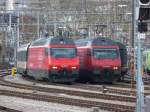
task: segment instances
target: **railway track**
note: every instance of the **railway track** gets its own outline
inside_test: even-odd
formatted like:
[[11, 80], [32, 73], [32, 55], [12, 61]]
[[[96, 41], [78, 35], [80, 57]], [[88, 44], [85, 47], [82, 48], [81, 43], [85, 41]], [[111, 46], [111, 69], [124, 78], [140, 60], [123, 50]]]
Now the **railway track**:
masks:
[[[113, 85], [109, 85], [111, 84], [106, 85], [106, 84], [104, 85], [108, 91], [107, 92], [116, 94], [127, 95], [136, 95], [135, 91], [134, 89], [130, 89], [131, 85], [126, 83], [121, 83], [123, 82], [119, 83], [118, 82]], [[86, 89], [94, 91], [103, 91], [104, 87], [103, 89], [103, 86], [99, 85], [97, 86], [93, 85], [81, 84], [70, 85], [68, 86], [60, 84], [56, 84], [54, 85], [59, 86], [72, 87], [70, 88], [74, 87], [72, 88]], [[150, 90], [150, 87], [149, 86], [145, 86], [145, 90]], [[25, 80], [27, 80], [35, 82], [35, 81], [28, 78], [25, 78]], [[148, 92], [146, 92], [145, 95], [150, 95], [150, 93]], [[44, 84], [47, 84], [47, 82], [45, 83], [44, 81]], [[123, 88], [128, 88], [126, 89], [121, 89]]]
[[[113, 86], [114, 87], [118, 87], [123, 88], [121, 87], [126, 88], [131, 88], [131, 82], [129, 83], [120, 82], [116, 82]], [[145, 84], [144, 86], [144, 90], [150, 90], [150, 85]], [[134, 89], [136, 85], [137, 84], [134, 84]], [[111, 86], [111, 85], [110, 84], [110, 86]]]
[[[142, 78], [144, 85], [150, 85], [150, 76], [148, 75], [149, 76], [145, 75], [144, 74], [144, 78], [143, 76]], [[124, 81], [124, 83], [130, 83], [131, 81], [131, 76], [130, 75], [126, 75]], [[136, 83], [136, 81], [133, 82]]]
[[7, 108], [9, 107], [0, 106], [0, 112], [23, 112], [18, 110]]
[[8, 90], [0, 90], [0, 95], [12, 96], [25, 98], [30, 99], [38, 100], [42, 101], [58, 103], [69, 105], [85, 107], [92, 108], [90, 107], [95, 107], [95, 106], [100, 108], [101, 109], [110, 111], [121, 112], [134, 112], [135, 108], [136, 107], [132, 105], [118, 104], [117, 102], [117, 105], [114, 101], [100, 100], [92, 99], [88, 98], [88, 99], [82, 97], [76, 98], [75, 96], [75, 98], [70, 96], [70, 97], [59, 96], [51, 95], [44, 95], [35, 93], [31, 93], [21, 92], [10, 90], [12, 91]]
[[[0, 85], [10, 87], [22, 89], [26, 90], [30, 90], [49, 93], [58, 94], [62, 94], [79, 97], [83, 97], [89, 99], [107, 100], [111, 102], [122, 101], [122, 102], [131, 103], [135, 103], [136, 99], [136, 97], [135, 90], [130, 90], [130, 84], [119, 82], [116, 83], [112, 85], [108, 84], [103, 85], [83, 84], [79, 83], [71, 85], [59, 84], [50, 84], [50, 86], [51, 87], [43, 87], [38, 85], [40, 84], [37, 83], [36, 85], [15, 83], [14, 82], [4, 81], [1, 77], [0, 81]], [[49, 96], [38, 94], [35, 95], [34, 93], [22, 93], [14, 91], [15, 92], [5, 91], [0, 90], [0, 95], [5, 95], [14, 96], [32, 99], [44, 101], [59, 103], [70, 105], [87, 107], [91, 107], [96, 106], [101, 108], [99, 109], [109, 110], [107, 111], [124, 112], [131, 112], [135, 110], [135, 106], [125, 105], [119, 105], [118, 103], [114, 104], [107, 102], [103, 102], [95, 101], [91, 100], [79, 99], [72, 98], [68, 99], [62, 96], [63, 97], [53, 96]], [[30, 79], [27, 78], [30, 82], [40, 82], [41, 85], [46, 85], [49, 83], [45, 82], [37, 81]], [[150, 90], [150, 87], [148, 86], [145, 87], [146, 90]], [[150, 92], [145, 92], [145, 95], [150, 95]], [[105, 89], [107, 90], [106, 93], [102, 90]], [[132, 94], [134, 96], [129, 96]], [[64, 89], [66, 88], [70, 88], [68, 89]], [[51, 86], [55, 86], [53, 87], [52, 88]], [[75, 89], [77, 89], [78, 90], [74, 90]], [[70, 102], [68, 101], [69, 99], [70, 101]], [[61, 87], [63, 88], [58, 88]], [[70, 90], [71, 89], [73, 89], [73, 90]], [[54, 99], [56, 100], [51, 100]], [[78, 105], [77, 103], [78, 101]]]
[[22, 84], [14, 83], [7, 81], [2, 81], [1, 80], [0, 85], [11, 87], [23, 89], [34, 90], [43, 92], [54, 93], [59, 93], [71, 95], [80, 96], [89, 98], [93, 98], [104, 99], [118, 101], [133, 102], [137, 101], [136, 100], [136, 97], [132, 96], [116, 95], [117, 94], [102, 93], [102, 91], [89, 91], [85, 90], [85, 87], [82, 91], [82, 89], [78, 90], [80, 89], [76, 89], [70, 88], [71, 89], [65, 88], [53, 87], [43, 87], [30, 85]]
[[[129, 95], [127, 96], [134, 95], [135, 97], [136, 93], [136, 87], [133, 87], [135, 88], [131, 89], [131, 84], [122, 82], [115, 82], [113, 85], [109, 84], [97, 85], [87, 84], [83, 84], [79, 83], [71, 85], [67, 86], [69, 85], [59, 84], [55, 84], [51, 83], [51, 85], [60, 86], [75, 88], [84, 89], [94, 91], [103, 91], [104, 87], [103, 89], [104, 85], [108, 91], [107, 92], [114, 94]], [[38, 81], [33, 80], [27, 77], [24, 77], [25, 80], [35, 83], [38, 82], [45, 85], [46, 83], [46, 86], [48, 82]], [[145, 95], [150, 95], [150, 87], [149, 85], [145, 85], [144, 88], [146, 90]], [[133, 85], [135, 86], [137, 85]]]
[[[0, 95], [13, 96], [19, 97], [32, 99], [44, 101], [59, 103], [70, 105], [85, 107], [91, 107], [96, 106], [102, 109], [110, 111], [121, 112], [133, 112], [135, 109], [135, 104], [134, 106], [132, 105], [131, 107], [130, 103], [134, 104], [136, 99], [135, 96], [129, 96], [113, 94], [109, 93], [105, 93], [105, 94], [100, 91], [87, 90], [86, 86], [87, 85], [83, 86], [85, 84], [66, 85], [60, 84], [56, 85], [53, 87], [39, 87], [41, 86], [23, 84], [6, 81], [2, 79], [0, 79], [0, 84], [1, 86], [10, 87], [18, 89], [34, 91], [36, 91], [36, 95], [35, 93], [30, 93], [20, 92], [13, 90], [14, 91], [4, 90], [0, 90]], [[43, 92], [47, 94], [51, 93], [56, 94], [62, 94], [62, 96], [52, 96], [40, 94], [40, 92]], [[80, 98], [72, 98], [72, 96], [77, 97], [82, 97]], [[126, 105], [122, 105], [123, 102]], [[70, 97], [65, 97], [66, 95]], [[96, 99], [100, 101], [95, 101]], [[70, 89], [67, 87], [70, 86]], [[117, 103], [112, 103], [112, 102], [116, 102]], [[58, 87], [62, 86], [61, 87], [61, 88]], [[91, 86], [88, 87], [91, 88]], [[67, 88], [69, 89], [64, 89]], [[11, 88], [10, 90], [12, 90]]]
[[[103, 89], [103, 85], [98, 85], [84, 84], [79, 83], [71, 85], [57, 84], [55, 84], [51, 83], [50, 85], [58, 86], [59, 87], [60, 86], [72, 88], [83, 89], [85, 90], [96, 91], [100, 92], [103, 91], [104, 87]], [[105, 85], [106, 88], [104, 89], [107, 89], [107, 93], [117, 94], [124, 95], [129, 95], [127, 96], [134, 95], [135, 97], [135, 90], [125, 89], [121, 89], [124, 87], [120, 87], [118, 84], [118, 86], [114, 85], [113, 86], [109, 84], [110, 85]], [[24, 78], [24, 79], [34, 83], [36, 83], [36, 81], [28, 78]], [[41, 82], [41, 81], [38, 83], [44, 84], [44, 85], [48, 83], [49, 82]]]
[[[124, 87], [126, 88], [122, 87], [122, 85], [128, 86], [128, 85], [121, 83], [121, 86], [118, 85], [120, 84], [118, 83], [114, 85], [105, 85], [105, 88], [104, 87], [103, 89], [103, 85], [95, 85], [85, 84], [81, 84], [77, 83], [77, 84], [70, 85], [60, 84], [49, 84], [55, 86], [57, 87], [55, 88], [60, 87], [63, 87], [79, 89], [94, 91], [101, 93], [104, 89], [108, 90], [107, 91], [107, 93], [122, 95], [130, 96], [130, 95], [134, 96], [132, 95], [136, 96], [136, 92], [134, 88], [134, 90], [129, 89], [131, 88]], [[3, 80], [4, 83], [1, 83], [9, 86], [13, 86], [16, 87], [18, 86], [18, 83], [17, 83], [6, 81]], [[40, 91], [44, 91], [42, 86], [40, 89], [40, 87], [36, 87], [37, 86], [34, 87], [30, 85], [28, 85], [29, 86], [25, 89], [37, 88]], [[147, 91], [143, 94], [147, 95], [150, 95], [150, 91]], [[26, 86], [24, 87], [28, 86], [25, 84], [19, 84], [19, 85], [23, 87]], [[27, 78], [27, 80], [32, 81], [33, 83], [37, 82], [33, 80]], [[46, 82], [39, 82], [45, 85], [46, 84], [48, 83]], [[54, 88], [47, 88], [49, 89], [53, 90]], [[147, 88], [149, 88], [148, 85]], [[45, 87], [46, 92], [47, 90], [46, 91], [47, 87], [46, 89]], [[63, 89], [62, 92], [64, 92]], [[50, 92], [52, 91], [47, 91], [49, 92]], [[103, 97], [103, 95], [100, 96]]]

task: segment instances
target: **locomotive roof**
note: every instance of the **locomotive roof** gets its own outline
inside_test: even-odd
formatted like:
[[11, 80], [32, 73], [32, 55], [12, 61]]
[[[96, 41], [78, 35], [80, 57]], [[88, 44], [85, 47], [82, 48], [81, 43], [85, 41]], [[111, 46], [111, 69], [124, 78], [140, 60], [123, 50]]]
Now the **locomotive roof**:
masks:
[[108, 38], [100, 37], [96, 37], [98, 38], [90, 38], [80, 39], [76, 40], [76, 42], [75, 43], [79, 46], [83, 46], [94, 45], [98, 46], [96, 45], [104, 46], [113, 45], [117, 45], [114, 41]]
[[84, 39], [79, 39], [75, 41], [75, 44], [78, 46], [86, 46], [91, 45], [91, 42], [92, 38], [86, 38]]
[[72, 38], [64, 37], [60, 36], [52, 37], [52, 36], [48, 38], [42, 38], [35, 41], [33, 41], [32, 46], [39, 46], [53, 44], [74, 44], [74, 42]]
[[61, 44], [62, 41], [63, 43], [64, 44], [74, 44], [74, 42], [72, 38], [65, 37], [61, 36], [56, 36], [58, 37], [48, 38], [48, 40], [49, 40], [51, 44]]
[[92, 45], [99, 45], [106, 46], [113, 45], [117, 45], [114, 41], [108, 38], [100, 37], [98, 37], [94, 39], [92, 43]]

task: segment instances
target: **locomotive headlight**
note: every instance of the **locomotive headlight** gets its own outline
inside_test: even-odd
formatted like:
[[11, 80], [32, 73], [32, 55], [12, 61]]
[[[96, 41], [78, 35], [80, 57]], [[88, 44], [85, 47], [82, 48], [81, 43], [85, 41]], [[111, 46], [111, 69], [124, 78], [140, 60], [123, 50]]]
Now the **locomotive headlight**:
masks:
[[113, 67], [114, 70], [118, 70], [120, 68], [116, 67]]
[[58, 69], [58, 67], [56, 66], [52, 66], [52, 69]]
[[77, 67], [73, 66], [74, 67], [70, 67], [73, 69], [77, 69]]

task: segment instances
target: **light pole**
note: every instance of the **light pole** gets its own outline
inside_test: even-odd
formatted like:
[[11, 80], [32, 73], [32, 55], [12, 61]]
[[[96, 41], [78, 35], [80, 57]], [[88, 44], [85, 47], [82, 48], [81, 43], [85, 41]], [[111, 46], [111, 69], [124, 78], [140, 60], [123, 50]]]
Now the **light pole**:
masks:
[[19, 48], [19, 43], [20, 37], [19, 39], [20, 33], [20, 28], [19, 30], [20, 20], [19, 16], [20, 16], [19, 8], [17, 8], [17, 46], [15, 47]]
[[19, 40], [20, 32], [19, 28], [20, 20], [19, 18], [20, 14], [19, 15], [20, 11], [19, 13], [19, 7], [20, 3], [17, 2], [13, 4], [18, 6], [15, 8], [15, 10], [17, 14], [17, 20], [16, 31], [17, 35], [14, 34], [14, 30], [13, 29], [12, 34], [14, 42], [14, 56], [15, 68], [17, 65], [17, 50], [19, 47]]
[[119, 5], [118, 5], [121, 9], [120, 14], [121, 12], [121, 17], [120, 21], [122, 22], [123, 18], [123, 15], [125, 15], [125, 8], [129, 5], [121, 4]]
[[119, 39], [123, 44], [123, 33], [124, 35], [123, 29], [125, 18], [124, 18], [126, 13], [125, 10], [128, 5], [124, 4], [119, 4], [118, 7], [120, 7], [120, 27], [121, 31], [118, 33], [120, 33], [119, 35]]
[[137, 0], [133, 0], [132, 5], [133, 9], [132, 7], [133, 15], [132, 20], [133, 30], [132, 28], [133, 32], [132, 43], [132, 47], [134, 47], [134, 61], [135, 59], [134, 64], [134, 72], [136, 75], [136, 83], [137, 95], [136, 108], [136, 112], [142, 112], [142, 108], [144, 101], [143, 91], [144, 91], [142, 78], [141, 73], [141, 45], [140, 36], [138, 32], [138, 18], [139, 10], [136, 9], [139, 9], [139, 1]]
[[40, 20], [39, 16], [39, 12], [37, 12], [37, 37], [40, 38], [40, 26], [39, 23], [40, 25], [39, 21], [40, 22], [39, 18]]

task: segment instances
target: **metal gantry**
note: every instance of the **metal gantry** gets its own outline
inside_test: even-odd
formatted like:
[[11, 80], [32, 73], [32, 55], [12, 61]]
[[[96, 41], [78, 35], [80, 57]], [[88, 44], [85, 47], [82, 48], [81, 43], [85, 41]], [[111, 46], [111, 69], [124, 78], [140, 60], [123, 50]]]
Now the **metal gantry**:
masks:
[[[109, 37], [113, 37], [114, 39], [118, 39], [124, 41], [121, 39], [131, 40], [127, 38], [130, 37], [131, 30], [130, 32], [127, 27], [131, 24], [131, 19], [125, 19], [125, 15], [131, 11], [131, 1], [127, 2], [124, 0], [112, 0], [108, 1], [100, 0], [96, 0], [92, 1], [92, 0], [73, 1], [72, 0], [73, 4], [66, 2], [62, 0], [55, 0], [57, 1], [49, 0], [45, 0], [44, 3], [42, 1], [41, 3], [37, 0], [32, 0], [24, 2], [24, 5], [20, 6], [19, 11], [20, 11], [20, 15], [23, 19], [23, 22], [21, 18], [20, 21], [20, 42], [26, 40], [27, 42], [29, 35], [30, 37], [29, 41], [33, 40], [31, 39], [39, 38], [42, 32], [46, 30], [51, 34], [49, 35], [56, 35], [59, 28], [59, 27], [63, 28], [61, 27], [67, 28], [63, 30], [67, 30], [71, 29], [72, 33], [70, 36], [75, 37], [81, 36], [76, 34], [80, 34], [79, 30], [83, 28], [87, 29], [90, 35], [90, 36], [94, 36], [98, 32], [95, 32], [95, 29], [99, 27], [96, 26], [103, 26], [104, 24], [107, 25], [103, 31], [98, 34]], [[71, 6], [75, 7], [75, 6], [82, 10], [74, 9]], [[30, 20], [28, 22], [27, 17], [28, 16]], [[29, 27], [32, 27], [30, 31], [29, 33]], [[46, 5], [43, 4], [49, 4], [49, 7]], [[80, 4], [81, 2], [81, 6], [80, 8]], [[93, 8], [92, 6], [91, 4], [93, 4]], [[65, 6], [67, 6], [66, 8], [65, 10]], [[126, 15], [129, 16], [130, 17], [131, 15]], [[122, 18], [121, 20], [118, 18]], [[64, 2], [66, 3], [61, 3]], [[119, 38], [121, 37], [122, 39]]]
[[[128, 45], [130, 44], [132, 28], [130, 28], [131, 24], [131, 0], [106, 0], [108, 1], [102, 0], [78, 0], [67, 2], [65, 1], [67, 0], [46, 0], [42, 1], [38, 0], [14, 0], [14, 12], [18, 15], [16, 27], [12, 29], [14, 37], [18, 37], [12, 39], [16, 41], [17, 46], [19, 46], [19, 44], [27, 43], [37, 38], [40, 38], [45, 31], [49, 33], [51, 35], [57, 35], [59, 28], [63, 28], [64, 32], [67, 31], [71, 32], [69, 36], [73, 38], [77, 38], [81, 36], [79, 32], [83, 29], [86, 29], [88, 33], [91, 37], [99, 35], [99, 36], [103, 36], [112, 37], [113, 39], [121, 41], [127, 43]], [[8, 33], [7, 30], [6, 33]]]

